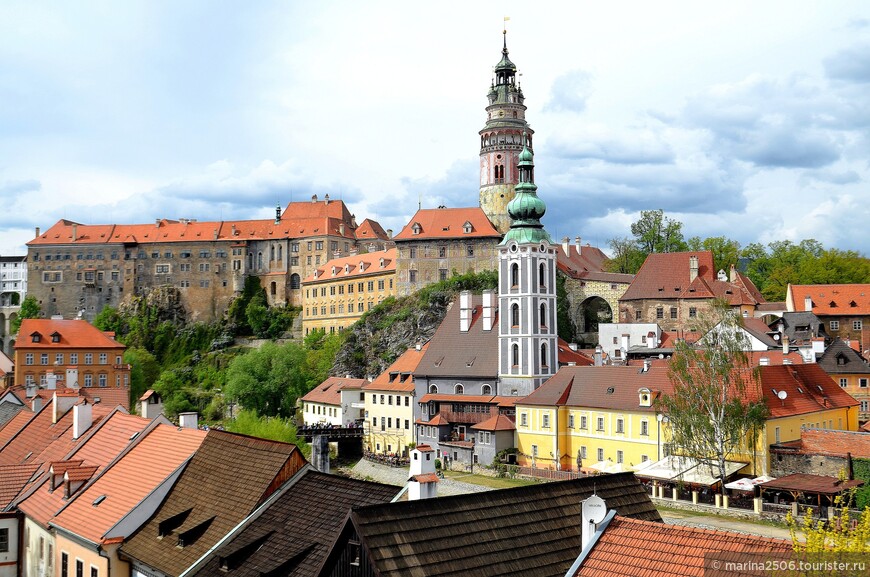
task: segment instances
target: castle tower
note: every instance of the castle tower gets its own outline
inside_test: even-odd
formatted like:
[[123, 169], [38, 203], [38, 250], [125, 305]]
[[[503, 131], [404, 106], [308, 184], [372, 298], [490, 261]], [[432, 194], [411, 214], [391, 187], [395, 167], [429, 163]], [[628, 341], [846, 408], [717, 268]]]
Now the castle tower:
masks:
[[526, 108], [522, 91], [516, 80], [517, 67], [509, 60], [506, 42], [506, 31], [504, 31], [504, 42], [501, 59], [494, 69], [495, 75], [488, 95], [487, 118], [486, 124], [480, 132], [480, 207], [502, 235], [510, 228], [510, 221], [507, 215], [507, 205], [515, 197], [515, 187], [518, 182], [518, 157], [525, 146], [532, 150], [532, 131], [525, 119]]
[[540, 221], [546, 210], [545, 203], [535, 194], [533, 153], [525, 146], [518, 158], [518, 181], [515, 187], [515, 197], [507, 204], [507, 212], [512, 224], [499, 246], [499, 394], [525, 396], [532, 392], [558, 370], [556, 287], [557, 248]]

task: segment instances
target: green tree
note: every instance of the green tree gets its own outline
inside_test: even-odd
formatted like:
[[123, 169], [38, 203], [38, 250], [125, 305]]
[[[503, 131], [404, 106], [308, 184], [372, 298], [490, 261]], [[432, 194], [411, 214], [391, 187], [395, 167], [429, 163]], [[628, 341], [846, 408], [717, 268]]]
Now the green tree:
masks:
[[17, 316], [11, 321], [10, 328], [11, 332], [14, 334], [19, 331], [22, 320], [26, 319], [37, 318], [40, 316], [41, 311], [39, 303], [34, 295], [27, 295], [22, 303]]
[[233, 334], [251, 334], [251, 328], [247, 320], [247, 308], [252, 299], [258, 294], [262, 294], [265, 302], [265, 292], [260, 283], [259, 279], [254, 276], [248, 276], [245, 281], [242, 293], [230, 303], [227, 314], [227, 318], [231, 327]]
[[576, 330], [569, 313], [569, 303], [565, 286], [565, 277], [559, 273], [556, 280], [557, 292], [557, 318], [558, 336], [566, 341], [570, 343], [575, 342], [576, 336]]
[[103, 331], [112, 331], [121, 336], [124, 332], [124, 319], [116, 308], [110, 306], [106, 306], [94, 317], [93, 325], [97, 328]]
[[131, 403], [135, 403], [147, 390], [153, 386], [160, 376], [161, 369], [160, 365], [154, 356], [146, 350], [139, 348], [128, 348], [124, 354], [124, 362], [131, 365], [130, 374], [130, 389]]
[[295, 407], [296, 399], [307, 392], [308, 373], [306, 369], [306, 352], [301, 346], [291, 343], [281, 346], [267, 341], [258, 349], [236, 357], [231, 362], [227, 371], [227, 384], [224, 390], [225, 397], [229, 400], [238, 402], [243, 408], [255, 411], [262, 416], [289, 416]]
[[631, 231], [634, 236], [638, 249], [647, 254], [675, 252], [685, 250], [687, 246], [682, 233], [682, 223], [666, 216], [662, 209], [642, 211], [639, 220], [631, 225]]
[[232, 420], [226, 423], [226, 429], [233, 432], [256, 437], [295, 444], [301, 448], [307, 454], [307, 446], [303, 440], [298, 437], [296, 428], [291, 420], [278, 417], [263, 417], [251, 410], [243, 410]]
[[261, 338], [267, 336], [269, 325], [269, 309], [267, 305], [264, 292], [260, 290], [250, 301], [245, 309], [245, 317], [250, 328], [253, 334]]
[[[855, 554], [863, 554], [870, 553], [870, 506], [863, 508], [857, 515], [850, 509], [854, 503], [855, 493], [853, 489], [834, 497], [835, 513], [832, 518], [825, 520], [821, 519], [814, 521], [811, 510], [808, 509], [802, 518], [795, 518], [789, 513], [786, 518], [793, 544], [794, 551], [800, 554], [814, 554], [814, 560], [825, 560], [856, 561]], [[845, 481], [845, 474], [841, 472], [840, 479]], [[856, 560], [866, 561], [866, 555]], [[812, 574], [828, 575], [830, 572]], [[859, 574], [849, 572], [845, 574]]]
[[699, 251], [703, 250], [712, 252], [715, 271], [723, 270], [727, 273], [732, 265], [737, 266], [741, 252], [740, 251], [741, 246], [739, 242], [722, 236], [717, 237], [709, 237], [702, 240], [698, 237], [694, 237], [690, 238], [687, 244], [689, 250], [695, 251]]
[[726, 302], [718, 302], [700, 320], [704, 337], [697, 347], [678, 341], [669, 368], [669, 377], [674, 387], [671, 393], [658, 398], [658, 407], [668, 418], [673, 444], [683, 454], [711, 464], [721, 480], [720, 489], [724, 491], [726, 463], [730, 456], [744, 452], [747, 439], [762, 426], [768, 414], [760, 391], [757, 370], [752, 367], [745, 334], [742, 330], [742, 318], [731, 311]]
[[606, 269], [610, 272], [629, 274], [635, 274], [640, 268], [648, 254], [639, 249], [635, 241], [628, 237], [620, 237], [612, 239], [608, 242], [612, 255], [606, 264]]

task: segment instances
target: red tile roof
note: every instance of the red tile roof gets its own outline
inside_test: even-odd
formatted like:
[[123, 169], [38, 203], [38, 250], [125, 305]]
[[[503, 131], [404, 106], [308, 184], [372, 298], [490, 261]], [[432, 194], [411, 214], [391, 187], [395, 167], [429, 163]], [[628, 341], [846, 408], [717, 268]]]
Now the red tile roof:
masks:
[[[648, 256], [620, 301], [648, 299], [701, 299], [724, 298], [730, 305], [756, 305], [765, 301], [753, 283], [744, 275], [737, 273], [734, 283], [717, 280], [717, 273], [714, 269], [712, 251], [698, 251], [697, 252], [653, 253]], [[694, 280], [690, 280], [690, 260], [693, 256], [698, 258], [698, 274]]]
[[363, 385], [367, 382], [365, 379], [353, 379], [338, 377], [329, 377], [325, 381], [318, 385], [301, 399], [305, 402], [320, 403], [339, 406], [341, 403], [341, 391], [345, 389], [361, 389]]
[[[500, 234], [486, 216], [483, 210], [477, 206], [467, 208], [453, 208], [419, 209], [411, 219], [392, 240], [399, 241], [433, 239], [470, 238], [500, 237]], [[466, 223], [471, 223], [471, 231], [466, 233], [464, 227]], [[420, 232], [416, 235], [414, 231], [415, 225], [419, 226]]]
[[382, 373], [370, 383], [364, 385], [363, 389], [367, 390], [388, 391], [400, 391], [409, 392], [414, 391], [414, 383], [413, 374], [427, 350], [429, 345], [428, 341], [418, 350], [414, 348], [409, 349], [404, 353]]
[[[74, 348], [97, 349], [126, 349], [125, 345], [115, 340], [86, 321], [80, 320], [28, 319], [23, 319], [19, 333], [21, 336], [16, 343], [15, 349], [51, 349]], [[39, 342], [32, 342], [32, 336], [36, 333], [40, 334]], [[53, 342], [52, 336], [56, 333], [60, 342]], [[114, 358], [109, 360], [114, 363]]]
[[8, 465], [0, 466], [0, 510], [5, 509], [24, 487], [38, 469], [39, 465], [35, 463], [23, 465]]
[[654, 366], [645, 372], [634, 366], [588, 366], [586, 367], [563, 367], [530, 395], [520, 400], [518, 404], [523, 405], [591, 407], [595, 408], [655, 412], [655, 407], [640, 407], [639, 389], [644, 388], [651, 390], [654, 397], [658, 394], [668, 394], [674, 390], [670, 381], [667, 368]]
[[486, 420], [471, 426], [472, 429], [487, 431], [510, 431], [515, 430], [515, 422], [506, 416], [501, 414], [498, 414]]
[[805, 311], [805, 299], [809, 296], [812, 300], [812, 312], [819, 316], [829, 316], [870, 315], [870, 284], [830, 284], [826, 285], [789, 285], [787, 293], [787, 305], [789, 311]]
[[[846, 392], [816, 364], [799, 365], [774, 365], [758, 367], [761, 389], [772, 418], [777, 418], [810, 413], [838, 408], [858, 406], [859, 402]], [[781, 401], [776, 394], [784, 390], [788, 396]]]
[[589, 245], [581, 246], [581, 250], [578, 255], [576, 244], [569, 244], [566, 254], [564, 243], [557, 245], [557, 268], [567, 275], [577, 279], [584, 280], [607, 282], [621, 284], [629, 284], [633, 279], [635, 275], [605, 272], [604, 267], [608, 259], [601, 249]]
[[793, 547], [791, 541], [737, 533], [667, 524], [618, 516], [612, 519], [585, 558], [579, 570], [574, 574], [578, 577], [609, 577], [615, 575], [630, 577], [702, 577], [708, 574], [709, 558], [712, 554], [769, 552], [790, 553]]
[[358, 278], [376, 274], [387, 274], [396, 270], [396, 248], [360, 254], [333, 259], [328, 261], [322, 266], [318, 267], [314, 273], [303, 280], [304, 284], [313, 284], [321, 282], [330, 282], [338, 280]]
[[439, 426], [450, 425], [449, 421], [440, 414], [439, 414], [428, 421], [418, 419], [415, 424], [419, 424], [431, 426]]
[[427, 473], [425, 474], [421, 474], [412, 476], [411, 479], [419, 483], [436, 483], [440, 481], [436, 473]]
[[[188, 428], [179, 428], [164, 424], [158, 424], [135, 440], [123, 455], [105, 470], [102, 475], [79, 495], [52, 520], [52, 524], [92, 542], [99, 543], [104, 540], [107, 531], [154, 489], [197, 450], [206, 435], [205, 431]], [[99, 496], [106, 496], [98, 504], [94, 504]]]
[[829, 495], [835, 495], [851, 488], [860, 486], [864, 484], [864, 480], [852, 480], [842, 481], [836, 477], [797, 473], [768, 481], [759, 485], [764, 490], [778, 490], [815, 493]]
[[356, 236], [357, 240], [377, 239], [384, 240], [388, 240], [388, 236], [386, 232], [379, 223], [370, 219], [366, 219], [361, 223], [360, 223], [356, 230]]
[[870, 458], [870, 433], [865, 432], [845, 431], [825, 429], [810, 429], [802, 428], [800, 440], [783, 443], [786, 452], [813, 455], [823, 455], [845, 457], [849, 455], [855, 458]]

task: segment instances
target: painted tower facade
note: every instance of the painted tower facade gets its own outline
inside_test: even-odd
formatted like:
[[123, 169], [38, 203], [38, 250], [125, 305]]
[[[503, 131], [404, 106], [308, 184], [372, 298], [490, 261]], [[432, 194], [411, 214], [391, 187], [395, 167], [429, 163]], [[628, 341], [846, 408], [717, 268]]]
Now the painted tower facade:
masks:
[[556, 288], [557, 249], [540, 221], [546, 210], [545, 203], [535, 194], [533, 153], [525, 146], [518, 156], [518, 172], [514, 198], [506, 206], [511, 225], [499, 247], [499, 394], [526, 396], [558, 371]]
[[517, 69], [508, 56], [505, 30], [502, 57], [494, 71], [495, 75], [488, 95], [487, 118], [486, 124], [480, 132], [480, 206], [502, 235], [507, 232], [511, 224], [507, 214], [508, 203], [514, 198], [519, 177], [518, 160], [524, 146], [532, 150], [532, 131], [525, 119], [526, 108], [522, 91], [517, 81]]

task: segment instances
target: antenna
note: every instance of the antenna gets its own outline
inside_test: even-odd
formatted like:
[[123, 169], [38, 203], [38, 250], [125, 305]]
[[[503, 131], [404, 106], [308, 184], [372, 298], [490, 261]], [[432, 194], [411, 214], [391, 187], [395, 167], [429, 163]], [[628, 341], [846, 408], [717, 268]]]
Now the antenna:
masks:
[[785, 390], [781, 390], [777, 393], [777, 397], [781, 400], [781, 403], [784, 407], [784, 400], [787, 398], [788, 394]]

